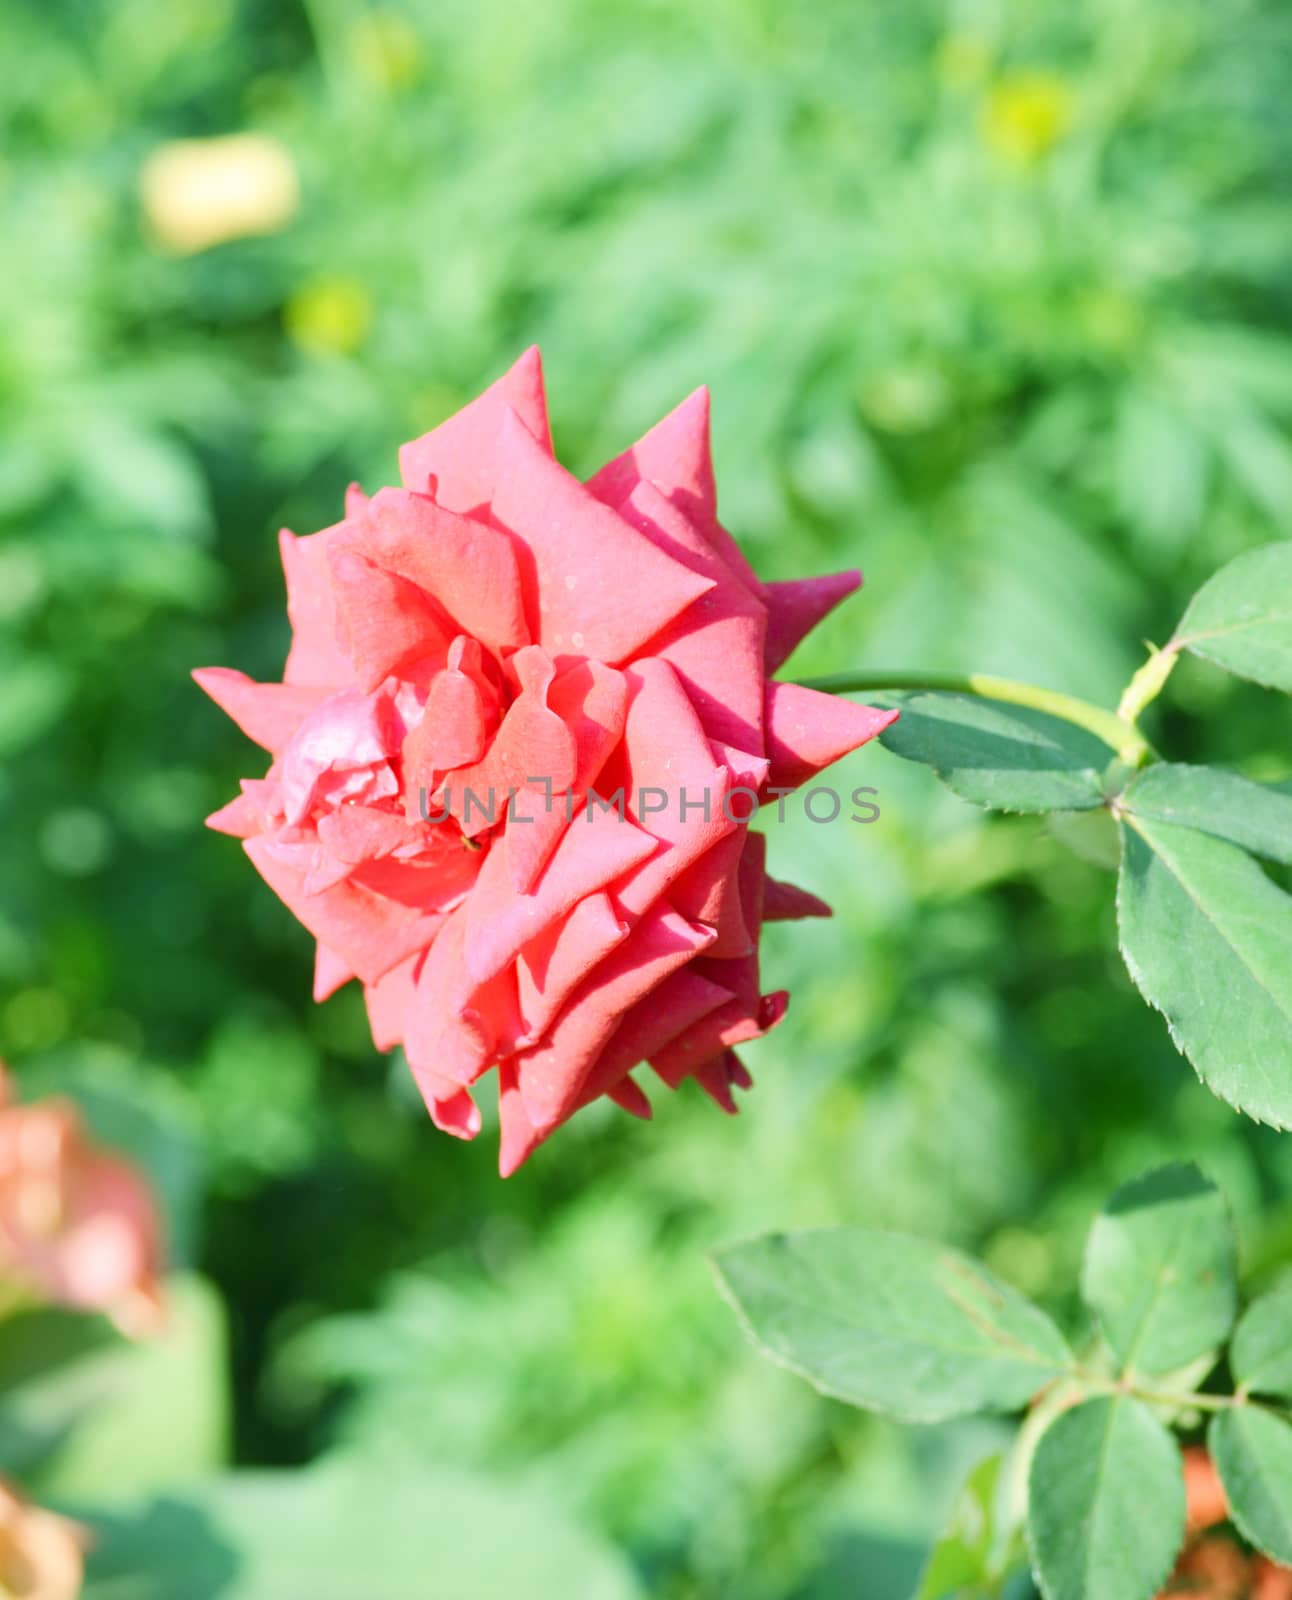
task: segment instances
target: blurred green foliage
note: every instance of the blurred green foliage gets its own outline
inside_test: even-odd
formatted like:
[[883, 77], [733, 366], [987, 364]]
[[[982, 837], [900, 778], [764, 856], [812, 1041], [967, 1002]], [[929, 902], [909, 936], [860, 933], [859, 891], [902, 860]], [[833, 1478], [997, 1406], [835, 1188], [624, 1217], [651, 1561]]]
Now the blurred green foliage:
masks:
[[[410, 0], [373, 7], [343, 0], [8, 0], [0, 14], [3, 250], [0, 278], [0, 1044], [29, 1093], [68, 1084], [163, 1180], [179, 1257], [216, 1283], [228, 1315], [236, 1463], [293, 1468], [342, 1443], [382, 1473], [456, 1472], [494, 1487], [499, 1516], [463, 1520], [475, 1540], [505, 1540], [510, 1497], [537, 1494], [618, 1549], [662, 1600], [905, 1600], [960, 1477], [999, 1441], [979, 1423], [908, 1438], [764, 1370], [713, 1291], [700, 1252], [762, 1228], [853, 1221], [931, 1232], [966, 1245], [1061, 1316], [1087, 1218], [1111, 1184], [1160, 1159], [1198, 1158], [1235, 1200], [1250, 1278], [1292, 1249], [1292, 1145], [1235, 1117], [1199, 1087], [1120, 969], [1107, 875], [1039, 821], [986, 819], [878, 748], [851, 760], [840, 779], [879, 787], [883, 819], [869, 828], [769, 821], [774, 869], [832, 896], [835, 922], [771, 929], [765, 971], [795, 996], [787, 1024], [749, 1055], [759, 1086], [731, 1124], [695, 1095], [663, 1096], [652, 1127], [592, 1109], [503, 1187], [489, 1135], [466, 1147], [433, 1132], [399, 1062], [374, 1055], [355, 994], [311, 1006], [309, 941], [225, 840], [200, 825], [259, 758], [186, 680], [199, 663], [275, 676], [287, 639], [274, 531], [335, 521], [347, 481], [393, 482], [396, 446], [463, 403], [531, 341], [543, 344], [559, 452], [589, 472], [702, 380], [713, 388], [721, 508], [765, 577], [862, 563], [869, 588], [817, 634], [796, 671], [911, 665], [1001, 672], [1107, 700], [1221, 560], [1292, 531], [1292, 16], [1278, 0], [965, 0], [965, 4], [650, 0]], [[143, 213], [140, 175], [164, 143], [247, 130], [281, 141], [300, 172], [300, 211], [274, 232], [177, 253]], [[1292, 768], [1288, 702], [1187, 662], [1161, 706], [1176, 753], [1280, 781]], [[180, 1501], [154, 1514], [172, 1538], [205, 1513]], [[185, 1426], [160, 1387], [152, 1425]], [[214, 1546], [212, 1597], [235, 1568]]]

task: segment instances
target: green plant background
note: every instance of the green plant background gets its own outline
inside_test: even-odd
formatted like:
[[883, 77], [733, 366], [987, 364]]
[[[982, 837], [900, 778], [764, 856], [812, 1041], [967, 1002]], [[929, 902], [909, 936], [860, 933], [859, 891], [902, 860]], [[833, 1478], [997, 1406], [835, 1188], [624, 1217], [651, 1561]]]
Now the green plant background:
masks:
[[[851, 1221], [932, 1233], [969, 1248], [1061, 1316], [1087, 1223], [1111, 1185], [1162, 1159], [1198, 1159], [1235, 1204], [1248, 1282], [1261, 1282], [1292, 1252], [1292, 1142], [1240, 1120], [1198, 1086], [1116, 956], [1111, 875], [1042, 820], [986, 818], [878, 747], [848, 760], [838, 781], [879, 788], [876, 825], [769, 823], [775, 868], [833, 899], [836, 920], [769, 930], [765, 971], [794, 994], [783, 1029], [748, 1053], [758, 1087], [730, 1123], [694, 1094], [658, 1095], [654, 1126], [590, 1110], [503, 1186], [490, 1133], [466, 1147], [433, 1132], [399, 1062], [374, 1055], [355, 994], [310, 1004], [310, 943], [227, 841], [200, 825], [259, 758], [186, 679], [197, 663], [275, 676], [287, 643], [274, 531], [335, 521], [345, 484], [393, 481], [396, 446], [463, 403], [531, 341], [543, 345], [558, 451], [586, 473], [703, 380], [712, 387], [722, 512], [765, 577], [864, 565], [869, 585], [794, 660], [799, 673], [908, 665], [1015, 675], [1107, 702], [1221, 561], [1292, 531], [1292, 16], [1278, 0], [961, 3], [432, 0], [377, 8], [335, 0], [7, 0], [0, 14], [0, 211], [0, 1045], [29, 1094], [67, 1086], [163, 1183], [176, 1260], [216, 1286], [191, 1292], [199, 1334], [166, 1383], [136, 1372], [131, 1398], [47, 1478], [51, 1492], [97, 1503], [177, 1487], [222, 1457], [221, 1373], [230, 1383], [227, 1460], [293, 1472], [333, 1449], [358, 1453], [369, 1497], [329, 1489], [328, 1536], [361, 1575], [310, 1594], [368, 1600], [397, 1540], [376, 1486], [421, 1480], [443, 1514], [437, 1546], [498, 1546], [567, 1521], [584, 1592], [691, 1600], [906, 1600], [958, 1481], [996, 1437], [979, 1422], [910, 1435], [820, 1398], [748, 1349], [707, 1274], [705, 1249], [767, 1228]], [[162, 141], [253, 129], [281, 139], [301, 170], [302, 209], [282, 232], [176, 258], [152, 243], [137, 200], [141, 165]], [[1289, 702], [1187, 661], [1150, 718], [1178, 755], [1282, 782], [1292, 771]], [[122, 1512], [121, 1571], [161, 1573], [168, 1539], [212, 1554], [201, 1596], [287, 1592], [252, 1588], [240, 1519], [209, 1505]], [[122, 1593], [201, 1600], [163, 1577]]]

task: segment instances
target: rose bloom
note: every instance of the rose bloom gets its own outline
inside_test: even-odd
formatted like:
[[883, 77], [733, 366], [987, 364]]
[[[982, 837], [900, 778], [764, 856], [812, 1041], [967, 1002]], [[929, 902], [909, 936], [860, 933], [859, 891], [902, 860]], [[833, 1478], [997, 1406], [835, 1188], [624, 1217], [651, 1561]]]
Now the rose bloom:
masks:
[[104, 1312], [130, 1337], [154, 1331], [160, 1323], [158, 1272], [160, 1230], [155, 1203], [147, 1184], [130, 1164], [93, 1143], [71, 1101], [53, 1098], [27, 1105], [13, 1103], [7, 1072], [0, 1063], [0, 1280], [8, 1279], [22, 1292], [79, 1310]]
[[30, 1504], [0, 1478], [0, 1594], [11, 1600], [74, 1600], [81, 1593], [83, 1573], [83, 1533], [78, 1525]]
[[316, 999], [358, 978], [378, 1048], [401, 1044], [436, 1125], [467, 1139], [481, 1126], [471, 1086], [497, 1067], [504, 1176], [577, 1109], [604, 1094], [641, 1117], [651, 1108], [631, 1070], [644, 1061], [669, 1088], [691, 1077], [726, 1111], [750, 1080], [733, 1047], [767, 1033], [785, 1014], [787, 995], [761, 992], [757, 944], [764, 921], [829, 914], [822, 901], [765, 874], [765, 838], [744, 826], [759, 800], [799, 785], [878, 733], [895, 716], [769, 677], [816, 622], [860, 584], [860, 573], [763, 585], [717, 518], [705, 390], [699, 391], [584, 485], [553, 458], [538, 351], [532, 349], [492, 388], [399, 455], [404, 487], [349, 493], [344, 521], [309, 537], [281, 536], [293, 638], [281, 683], [258, 684], [233, 669], [199, 669], [196, 680], [273, 761], [209, 822], [238, 837], [261, 875], [317, 940]]

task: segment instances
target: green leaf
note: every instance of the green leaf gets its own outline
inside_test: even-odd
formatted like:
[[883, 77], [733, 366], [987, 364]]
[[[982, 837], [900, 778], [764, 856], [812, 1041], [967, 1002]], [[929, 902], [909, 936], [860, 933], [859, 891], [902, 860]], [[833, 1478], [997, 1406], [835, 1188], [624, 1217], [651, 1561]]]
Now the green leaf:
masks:
[[1083, 728], [1041, 711], [965, 694], [925, 691], [872, 697], [901, 708], [901, 718], [881, 734], [882, 743], [897, 756], [931, 766], [948, 786], [962, 798], [990, 809], [1017, 812], [1093, 809], [1105, 803], [1101, 775], [1117, 757], [1114, 750]]
[[1070, 1364], [1071, 1356], [1059, 1332], [1045, 1314], [970, 1258], [922, 1238], [848, 1227], [769, 1235], [719, 1252], [716, 1260], [721, 1282], [755, 1342], [768, 1356], [810, 1380], [824, 1394], [903, 1420], [929, 1422], [980, 1411], [1016, 1409]]
[[1214, 1093], [1253, 1117], [1280, 1127], [1292, 1126], [1292, 899], [1270, 881], [1252, 858], [1232, 845], [1192, 829], [1135, 816], [1123, 830], [1123, 859], [1118, 891], [1120, 943], [1128, 969], [1144, 997], [1165, 1015], [1173, 1038]]
[[1292, 691], [1292, 540], [1255, 549], [1230, 562], [1209, 580], [1192, 600], [1175, 635], [1177, 644], [1235, 674], [1273, 688]]
[[1235, 1383], [1250, 1392], [1292, 1399], [1292, 1285], [1286, 1285], [1254, 1300], [1240, 1320], [1230, 1347], [1229, 1360]]
[[94, 1535], [83, 1600], [304, 1600], [472, 1600], [511, 1594], [574, 1595], [583, 1600], [639, 1600], [641, 1592], [624, 1561], [536, 1495], [481, 1477], [380, 1461], [334, 1460], [304, 1471], [236, 1474], [169, 1495], [130, 1515], [89, 1516]]
[[1117, 1189], [1094, 1222], [1088, 1241], [1082, 1279], [1083, 1298], [1098, 1317], [1108, 1343], [1126, 1370], [1158, 1375], [1181, 1368], [1220, 1345], [1232, 1327], [1237, 1305], [1234, 1238], [1225, 1203], [1219, 1191], [1192, 1165], [1162, 1168]]
[[987, 1457], [973, 1469], [957, 1496], [948, 1524], [931, 1553], [914, 1600], [946, 1600], [950, 1597], [982, 1593], [994, 1576], [992, 1565], [995, 1542], [995, 1506], [1004, 1460], [1001, 1453]]
[[1169, 1573], [1184, 1538], [1185, 1500], [1180, 1454], [1172, 1436], [1147, 1406], [1131, 1397], [1095, 1398], [1061, 1414], [1040, 1438], [1029, 1472], [1027, 1530], [1033, 1565], [1047, 1600], [1151, 1600]]
[[0, 1392], [0, 1473], [29, 1476], [67, 1440], [83, 1409], [74, 1401], [75, 1382], [68, 1379], [89, 1358], [121, 1348], [121, 1337], [105, 1318], [48, 1307], [11, 1312], [0, 1318], [0, 1370], [4, 1380]]
[[1226, 771], [1205, 767], [1160, 763], [1149, 767], [1135, 777], [1117, 801], [1118, 810], [1149, 820], [1179, 824], [1221, 838], [1263, 857], [1283, 863], [1292, 863], [1292, 793], [1264, 786]]
[[226, 1356], [223, 1313], [216, 1292], [200, 1278], [176, 1276], [165, 1281], [167, 1325], [159, 1335], [133, 1344], [118, 1340], [25, 1385], [6, 1397], [6, 1416], [29, 1437], [46, 1441], [50, 1446], [38, 1469], [29, 1471], [27, 1487], [44, 1497], [86, 1495], [102, 1502], [144, 1494], [219, 1469], [227, 1455]]
[[1249, 1405], [1218, 1412], [1208, 1430], [1208, 1444], [1228, 1499], [1231, 1519], [1250, 1542], [1278, 1563], [1292, 1564], [1292, 1426], [1280, 1416], [1257, 1406]]

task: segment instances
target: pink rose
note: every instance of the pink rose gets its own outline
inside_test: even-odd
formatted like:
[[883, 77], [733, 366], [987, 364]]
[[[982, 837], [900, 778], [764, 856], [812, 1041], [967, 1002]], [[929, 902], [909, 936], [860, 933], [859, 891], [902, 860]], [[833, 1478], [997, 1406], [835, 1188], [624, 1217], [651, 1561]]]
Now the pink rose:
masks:
[[493, 1066], [499, 1075], [504, 1175], [578, 1108], [604, 1093], [636, 1115], [651, 1109], [631, 1070], [645, 1060], [670, 1088], [691, 1076], [726, 1110], [749, 1079], [732, 1047], [765, 1033], [785, 1014], [786, 994], [760, 992], [757, 943], [764, 920], [829, 914], [822, 901], [766, 877], [763, 837], [743, 826], [758, 797], [805, 780], [879, 732], [893, 715], [768, 678], [806, 632], [860, 583], [860, 573], [762, 585], [717, 517], [703, 389], [583, 485], [553, 458], [539, 355], [533, 349], [478, 399], [400, 453], [405, 488], [349, 493], [344, 521], [308, 538], [281, 535], [293, 637], [282, 683], [259, 684], [230, 669], [200, 669], [196, 680], [273, 759], [210, 824], [238, 837], [262, 876], [317, 939], [316, 999], [358, 977], [379, 1049], [401, 1043], [436, 1125], [470, 1139], [481, 1124], [470, 1088]]
[[0, 1478], [0, 1595], [11, 1596], [16, 1600], [75, 1600], [82, 1590], [84, 1533], [77, 1524], [31, 1504]]
[[0, 1064], [0, 1279], [9, 1278], [21, 1291], [80, 1310], [105, 1312], [131, 1337], [154, 1331], [161, 1321], [158, 1285], [159, 1223], [151, 1191], [133, 1167], [95, 1144], [87, 1135], [76, 1107], [67, 1100], [50, 1099], [23, 1106], [12, 1102], [6, 1070]]

